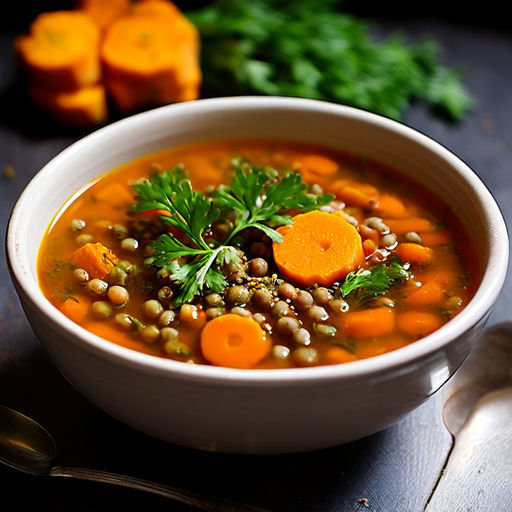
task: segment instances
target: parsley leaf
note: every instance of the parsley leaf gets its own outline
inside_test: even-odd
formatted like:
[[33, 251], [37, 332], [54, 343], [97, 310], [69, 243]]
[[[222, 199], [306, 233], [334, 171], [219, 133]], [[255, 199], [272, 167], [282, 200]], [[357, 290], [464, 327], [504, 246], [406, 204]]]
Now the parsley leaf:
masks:
[[341, 296], [345, 298], [351, 294], [355, 294], [355, 301], [356, 305], [360, 305], [365, 302], [374, 298], [387, 292], [390, 287], [394, 282], [408, 279], [410, 274], [403, 264], [399, 260], [395, 260], [388, 264], [380, 264], [367, 269], [360, 269], [355, 272], [350, 272], [346, 277], [339, 289]]
[[230, 235], [228, 241], [241, 231], [250, 227], [260, 229], [274, 241], [280, 242], [283, 237], [265, 222], [276, 226], [292, 224], [291, 216], [285, 213], [277, 213], [282, 211], [297, 210], [304, 212], [324, 206], [333, 200], [334, 196], [329, 194], [324, 194], [317, 196], [309, 193], [309, 186], [303, 182], [301, 174], [294, 172], [290, 172], [281, 179], [276, 179], [268, 170], [249, 167], [246, 171], [240, 166], [235, 172], [231, 186], [221, 185], [214, 193], [214, 204], [220, 208], [233, 210], [237, 215], [237, 225]]

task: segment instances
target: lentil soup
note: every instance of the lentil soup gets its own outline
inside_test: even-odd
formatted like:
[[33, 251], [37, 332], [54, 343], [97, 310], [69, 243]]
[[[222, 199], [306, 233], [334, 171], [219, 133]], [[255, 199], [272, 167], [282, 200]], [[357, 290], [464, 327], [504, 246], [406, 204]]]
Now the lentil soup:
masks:
[[241, 368], [283, 368], [344, 363], [374, 356], [405, 346], [437, 330], [464, 307], [473, 295], [479, 277], [473, 250], [467, 236], [451, 209], [422, 187], [382, 164], [354, 155], [298, 143], [262, 140], [215, 141], [170, 149], [124, 165], [86, 187], [60, 211], [49, 228], [39, 252], [38, 273], [41, 290], [56, 308], [81, 326], [107, 340], [141, 352], [186, 362]]

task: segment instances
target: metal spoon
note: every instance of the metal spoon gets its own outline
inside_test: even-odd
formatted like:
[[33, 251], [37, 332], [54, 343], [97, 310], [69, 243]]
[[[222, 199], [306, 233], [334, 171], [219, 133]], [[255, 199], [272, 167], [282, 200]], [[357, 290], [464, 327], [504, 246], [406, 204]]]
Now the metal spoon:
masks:
[[214, 499], [187, 491], [129, 476], [116, 474], [99, 470], [53, 465], [56, 454], [56, 447], [54, 439], [42, 426], [30, 418], [5, 406], [0, 406], [0, 462], [10, 467], [32, 475], [69, 477], [117, 485], [148, 492], [178, 501], [204, 511], [213, 512], [266, 512], [262, 509], [221, 499]]
[[475, 348], [445, 389], [446, 398], [443, 411], [443, 421], [455, 440], [442, 474], [425, 510], [429, 512], [447, 512], [473, 510], [512, 510], [512, 497], [510, 493], [510, 483], [512, 479], [512, 321], [492, 326], [486, 330]]

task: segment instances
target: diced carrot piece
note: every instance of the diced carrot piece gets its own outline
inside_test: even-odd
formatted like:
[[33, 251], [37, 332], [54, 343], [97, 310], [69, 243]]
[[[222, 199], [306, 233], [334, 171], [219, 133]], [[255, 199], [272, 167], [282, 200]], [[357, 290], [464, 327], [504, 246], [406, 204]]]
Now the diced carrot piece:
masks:
[[337, 197], [339, 199], [343, 201], [349, 206], [356, 206], [362, 208], [369, 209], [375, 207], [378, 203], [378, 190], [370, 184], [351, 182], [347, 182], [344, 180], [340, 180], [333, 185], [333, 191]]
[[339, 166], [337, 162], [325, 156], [321, 155], [312, 154], [310, 155], [305, 155], [298, 158], [299, 171], [302, 175], [305, 182], [312, 183], [317, 182], [335, 174], [338, 170]]
[[65, 124], [78, 127], [87, 127], [97, 125], [105, 122], [108, 116], [106, 94], [104, 87], [101, 85], [96, 85], [85, 87], [70, 91], [64, 91], [44, 89], [36, 85], [28, 88], [28, 93], [35, 103], [45, 110], [52, 114], [56, 119]]
[[92, 278], [106, 279], [109, 273], [117, 263], [118, 259], [117, 256], [102, 244], [98, 242], [94, 243], [88, 243], [76, 250], [73, 254], [73, 261], [77, 269], [78, 268], [84, 268]]
[[424, 218], [418, 217], [413, 217], [405, 219], [396, 219], [386, 218], [382, 221], [389, 227], [391, 231], [398, 235], [403, 234], [410, 232], [422, 233], [429, 232], [433, 231], [435, 227], [429, 220]]
[[139, 15], [156, 15], [170, 18], [171, 19], [181, 15], [180, 11], [175, 4], [167, 0], [141, 0], [133, 5], [133, 13]]
[[377, 245], [374, 241], [370, 239], [366, 239], [363, 243], [363, 249], [365, 256], [368, 256], [374, 253], [378, 246]]
[[453, 238], [451, 232], [447, 229], [443, 229], [435, 231], [428, 233], [422, 233], [421, 238], [422, 244], [429, 247], [433, 247], [437, 245], [449, 243], [453, 243]]
[[430, 306], [440, 302], [445, 298], [444, 288], [439, 281], [434, 279], [425, 283], [404, 299], [404, 302], [409, 305], [415, 307], [419, 307]]
[[428, 247], [413, 243], [401, 243], [396, 247], [395, 252], [402, 261], [407, 262], [414, 264], [426, 264], [431, 262], [433, 254], [433, 250]]
[[379, 196], [379, 202], [377, 208], [377, 212], [380, 216], [393, 219], [398, 218], [402, 218], [407, 217], [410, 215], [404, 203], [397, 197], [393, 195], [389, 194], [384, 194]]
[[378, 247], [378, 245], [380, 238], [379, 232], [375, 229], [371, 228], [365, 224], [361, 222], [359, 225], [359, 231], [363, 239], [368, 239], [372, 240]]
[[189, 328], [197, 329], [201, 329], [205, 325], [206, 321], [206, 314], [203, 310], [197, 309], [197, 307], [187, 304], [182, 306], [180, 310], [180, 321], [187, 324]]
[[382, 308], [369, 309], [345, 314], [342, 318], [342, 333], [350, 338], [358, 339], [373, 338], [386, 335], [392, 332], [395, 326], [395, 311], [391, 308], [380, 307]]
[[115, 182], [103, 188], [97, 193], [95, 195], [96, 200], [113, 205], [113, 207], [118, 208], [122, 207], [125, 208], [129, 205], [134, 202], [134, 193], [126, 185], [116, 182]]
[[431, 333], [440, 328], [443, 322], [438, 316], [430, 312], [418, 311], [408, 311], [397, 314], [397, 329], [414, 337], [422, 337]]
[[357, 357], [353, 354], [345, 349], [337, 346], [333, 346], [328, 349], [325, 356], [326, 362], [328, 364], [340, 364], [349, 362], [357, 360]]
[[83, 322], [86, 318], [90, 307], [90, 300], [84, 297], [77, 297], [75, 298], [67, 298], [59, 308], [62, 313], [74, 322], [79, 323]]

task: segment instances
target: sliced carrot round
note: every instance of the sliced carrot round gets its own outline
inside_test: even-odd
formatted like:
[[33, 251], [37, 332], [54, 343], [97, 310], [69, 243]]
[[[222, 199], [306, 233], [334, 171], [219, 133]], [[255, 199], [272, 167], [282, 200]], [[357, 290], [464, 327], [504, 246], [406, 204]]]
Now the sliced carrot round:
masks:
[[201, 347], [203, 355], [211, 364], [233, 368], [246, 369], [251, 368], [263, 359], [270, 350], [271, 342], [257, 322], [251, 318], [233, 314], [226, 314], [215, 318], [206, 324], [201, 333]]
[[379, 308], [358, 311], [344, 315], [342, 323], [342, 332], [347, 336], [354, 339], [365, 339], [374, 338], [388, 334], [394, 330], [395, 324], [395, 314], [392, 308], [381, 307]]
[[274, 258], [278, 268], [282, 275], [298, 284], [305, 286], [310, 286], [317, 283], [323, 286], [328, 286], [343, 278], [350, 272], [364, 263], [365, 259], [361, 237], [355, 228], [345, 220], [342, 214], [314, 211], [298, 215], [293, 218], [293, 225], [277, 229], [283, 236], [283, 241], [273, 243]]

